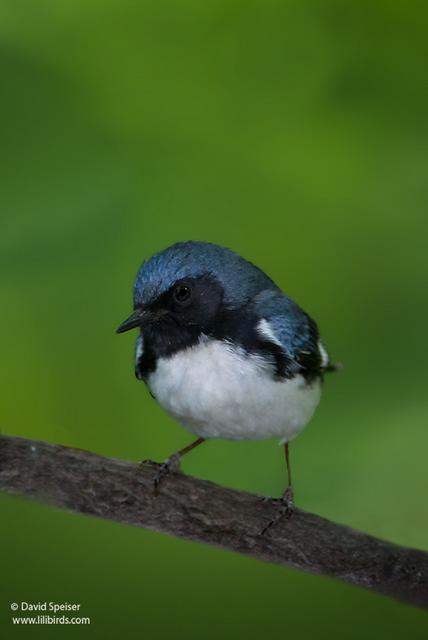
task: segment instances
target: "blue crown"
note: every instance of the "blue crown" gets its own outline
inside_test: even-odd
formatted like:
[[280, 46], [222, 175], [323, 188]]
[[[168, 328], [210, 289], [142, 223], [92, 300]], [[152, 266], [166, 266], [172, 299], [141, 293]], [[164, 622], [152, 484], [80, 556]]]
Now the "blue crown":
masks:
[[221, 282], [224, 292], [224, 303], [231, 308], [240, 306], [261, 291], [267, 289], [280, 291], [274, 282], [256, 266], [241, 257], [229, 249], [211, 243], [198, 241], [187, 241], [177, 243], [158, 253], [143, 263], [138, 272], [134, 287], [134, 306], [149, 304], [166, 291], [178, 280], [188, 278], [195, 278], [205, 275], [209, 275]]

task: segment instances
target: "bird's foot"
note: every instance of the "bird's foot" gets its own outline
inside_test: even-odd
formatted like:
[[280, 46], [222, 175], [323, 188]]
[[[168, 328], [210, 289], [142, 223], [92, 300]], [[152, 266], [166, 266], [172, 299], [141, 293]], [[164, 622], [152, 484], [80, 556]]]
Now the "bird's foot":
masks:
[[154, 489], [156, 494], [158, 493], [159, 487], [162, 481], [171, 473], [177, 473], [180, 469], [180, 455], [174, 454], [159, 465], [158, 471], [154, 479]]
[[276, 498], [266, 497], [261, 499], [262, 502], [269, 502], [277, 505], [277, 512], [270, 522], [265, 526], [261, 532], [263, 536], [271, 527], [275, 526], [282, 518], [289, 519], [292, 515], [294, 511], [294, 493], [293, 489], [290, 485], [280, 498]]
[[141, 461], [140, 460], [138, 467], [141, 471], [142, 470], [144, 466], [150, 466], [155, 467], [160, 466], [161, 463], [155, 461], [150, 459], [145, 459]]
[[158, 492], [159, 486], [165, 477], [171, 473], [177, 473], [180, 469], [181, 456], [177, 454], [173, 454], [167, 459], [162, 463], [157, 462], [150, 459], [143, 460], [140, 464], [141, 467], [147, 466], [156, 467], [158, 470], [154, 478], [153, 482], [155, 494], [159, 493]]

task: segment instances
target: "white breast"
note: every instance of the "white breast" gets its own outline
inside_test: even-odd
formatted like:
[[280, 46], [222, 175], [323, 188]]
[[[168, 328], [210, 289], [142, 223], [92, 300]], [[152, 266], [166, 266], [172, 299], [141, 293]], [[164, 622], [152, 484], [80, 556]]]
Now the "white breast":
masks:
[[195, 346], [182, 351], [169, 358], [158, 359], [156, 370], [148, 378], [149, 388], [160, 404], [194, 434], [206, 438], [245, 439], [262, 439], [277, 436], [285, 443], [297, 435], [311, 418], [320, 398], [321, 386], [318, 380], [308, 385], [301, 375], [282, 381], [273, 379], [270, 366], [259, 356], [251, 356], [221, 341], [204, 339]]

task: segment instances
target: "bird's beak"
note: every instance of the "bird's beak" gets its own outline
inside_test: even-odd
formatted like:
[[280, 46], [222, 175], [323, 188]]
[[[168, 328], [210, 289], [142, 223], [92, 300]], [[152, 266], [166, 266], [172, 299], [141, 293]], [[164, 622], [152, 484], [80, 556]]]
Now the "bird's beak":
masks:
[[120, 334], [135, 328], [140, 327], [141, 328], [154, 323], [165, 313], [161, 312], [154, 312], [150, 310], [143, 307], [138, 307], [125, 321], [121, 323], [119, 327], [117, 328], [116, 333]]

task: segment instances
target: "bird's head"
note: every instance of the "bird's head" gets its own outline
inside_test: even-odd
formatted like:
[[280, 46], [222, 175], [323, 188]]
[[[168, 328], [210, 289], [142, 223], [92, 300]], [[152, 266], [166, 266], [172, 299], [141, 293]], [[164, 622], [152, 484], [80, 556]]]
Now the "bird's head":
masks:
[[117, 329], [118, 334], [137, 327], [143, 332], [147, 329], [151, 330], [161, 327], [168, 329], [208, 333], [225, 309], [230, 310], [238, 309], [264, 288], [277, 288], [272, 281], [259, 269], [230, 250], [207, 242], [188, 241], [174, 244], [143, 263], [137, 274], [134, 289], [134, 312]]

